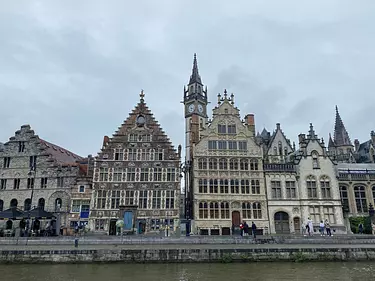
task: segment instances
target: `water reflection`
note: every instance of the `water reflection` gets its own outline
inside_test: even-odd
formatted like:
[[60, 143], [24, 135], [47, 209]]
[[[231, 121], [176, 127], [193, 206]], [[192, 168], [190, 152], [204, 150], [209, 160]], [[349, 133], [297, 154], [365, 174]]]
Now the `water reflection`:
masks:
[[73, 265], [0, 265], [0, 272], [1, 280], [40, 281], [111, 281], [126, 280], [181, 281], [209, 280], [221, 281], [228, 280], [233, 281], [256, 280], [266, 281], [271, 280], [338, 280], [346, 281], [355, 280], [372, 280], [375, 275], [375, 263], [368, 262], [350, 263], [342, 263], [334, 262], [322, 263], [318, 262], [314, 263], [281, 263], [274, 262], [270, 263], [250, 263], [228, 264], [152, 264], [148, 265], [138, 264], [133, 265], [127, 264], [88, 264], [84, 265], [80, 264]]

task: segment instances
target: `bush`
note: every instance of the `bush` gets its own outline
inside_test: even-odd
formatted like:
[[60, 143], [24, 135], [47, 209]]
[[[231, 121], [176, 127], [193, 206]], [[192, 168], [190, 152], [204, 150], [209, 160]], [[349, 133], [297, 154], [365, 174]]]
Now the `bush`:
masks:
[[351, 229], [353, 233], [359, 233], [358, 227], [362, 222], [364, 229], [364, 231], [362, 231], [366, 234], [370, 234], [372, 233], [371, 218], [368, 216], [359, 216], [357, 217], [350, 217], [349, 220], [350, 221]]

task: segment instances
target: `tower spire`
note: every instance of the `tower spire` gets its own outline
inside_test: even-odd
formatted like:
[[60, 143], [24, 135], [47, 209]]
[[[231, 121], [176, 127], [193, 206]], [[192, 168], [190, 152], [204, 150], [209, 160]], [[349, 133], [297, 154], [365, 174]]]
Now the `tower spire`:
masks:
[[348, 145], [352, 146], [349, 136], [349, 135], [345, 127], [338, 110], [338, 106], [336, 104], [336, 115], [335, 119], [334, 138], [334, 142], [336, 146], [339, 146]]
[[192, 71], [192, 75], [190, 77], [189, 85], [196, 83], [202, 84], [201, 78], [199, 74], [197, 61], [196, 54], [195, 52], [194, 54], [193, 67]]

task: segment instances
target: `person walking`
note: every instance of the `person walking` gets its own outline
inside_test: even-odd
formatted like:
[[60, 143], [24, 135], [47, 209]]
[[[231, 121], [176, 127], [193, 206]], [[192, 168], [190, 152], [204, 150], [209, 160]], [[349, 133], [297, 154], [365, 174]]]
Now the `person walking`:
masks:
[[311, 235], [312, 237], [314, 229], [313, 228], [313, 222], [309, 217], [307, 223], [308, 227], [308, 231], [310, 237]]
[[333, 236], [331, 232], [330, 224], [329, 223], [327, 218], [325, 221], [325, 226], [326, 232], [328, 236]]
[[319, 230], [321, 234], [321, 236], [325, 236], [324, 235], [325, 224], [322, 219], [319, 225]]
[[251, 225], [252, 230], [253, 238], [256, 239], [256, 230], [257, 228], [254, 222], [252, 222], [252, 227]]
[[358, 226], [358, 228], [359, 234], [363, 234], [363, 225], [361, 222]]
[[243, 224], [244, 230], [244, 236], [248, 236], [249, 234], [248, 235], [249, 231], [249, 226], [245, 220]]

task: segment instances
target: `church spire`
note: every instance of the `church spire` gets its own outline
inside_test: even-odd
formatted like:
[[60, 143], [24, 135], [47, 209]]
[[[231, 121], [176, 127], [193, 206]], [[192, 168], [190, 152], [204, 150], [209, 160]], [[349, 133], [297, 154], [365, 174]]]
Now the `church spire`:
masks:
[[336, 146], [343, 146], [347, 145], [352, 146], [349, 136], [349, 135], [346, 129], [339, 113], [337, 105], [336, 106], [336, 116], [335, 120], [334, 137], [334, 142]]
[[203, 85], [202, 84], [201, 78], [199, 74], [197, 61], [196, 54], [195, 52], [194, 54], [193, 67], [192, 71], [192, 75], [190, 77], [189, 85], [196, 83]]

